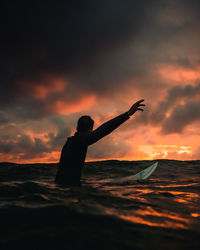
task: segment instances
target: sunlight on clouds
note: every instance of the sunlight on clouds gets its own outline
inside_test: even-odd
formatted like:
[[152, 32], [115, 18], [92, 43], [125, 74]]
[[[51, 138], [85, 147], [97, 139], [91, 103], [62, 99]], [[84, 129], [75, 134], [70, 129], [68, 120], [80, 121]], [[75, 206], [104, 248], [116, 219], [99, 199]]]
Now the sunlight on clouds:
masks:
[[61, 92], [63, 91], [66, 85], [66, 82], [64, 80], [60, 79], [52, 79], [54, 80], [49, 80], [48, 85], [36, 84], [32, 86], [32, 97], [36, 99], [42, 99], [46, 98], [47, 95], [52, 93]]
[[[200, 79], [200, 66], [195, 70], [178, 67], [177, 66], [167, 65], [168, 66], [160, 67], [159, 70], [158, 70], [162, 77], [172, 81], [181, 82], [183, 85], [184, 83], [188, 84], [188, 81], [194, 81]], [[170, 82], [169, 83], [170, 85]]]
[[85, 96], [77, 102], [69, 103], [63, 101], [59, 101], [59, 100], [52, 104], [48, 106], [48, 109], [56, 113], [56, 114], [60, 114], [67, 115], [78, 112], [81, 112], [88, 109], [89, 108], [95, 103], [96, 98], [94, 95], [90, 95], [85, 97]]
[[185, 146], [167, 145], [139, 145], [139, 150], [144, 152], [148, 154], [149, 158], [147, 159], [153, 159], [158, 158], [161, 156], [162, 156], [161, 158], [167, 158], [170, 153], [175, 153], [179, 155], [184, 154], [182, 153], [190, 154], [192, 153], [191, 148], [190, 146]]

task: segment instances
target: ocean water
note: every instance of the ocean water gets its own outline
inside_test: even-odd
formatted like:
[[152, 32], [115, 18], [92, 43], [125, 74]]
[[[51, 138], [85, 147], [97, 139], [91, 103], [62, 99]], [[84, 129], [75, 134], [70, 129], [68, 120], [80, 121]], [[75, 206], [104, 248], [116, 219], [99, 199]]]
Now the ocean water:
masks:
[[170, 249], [200, 249], [200, 161], [186, 161], [158, 160], [159, 166], [149, 180], [140, 182], [131, 181], [118, 184], [109, 183], [109, 178], [128, 176], [136, 173], [151, 165], [154, 161], [114, 161], [86, 162], [83, 174], [83, 183], [81, 187], [60, 187], [54, 184], [54, 179], [57, 169], [57, 164], [21, 164], [0, 163], [0, 212], [1, 224], [0, 249], [99, 249], [157, 249], [161, 250]]

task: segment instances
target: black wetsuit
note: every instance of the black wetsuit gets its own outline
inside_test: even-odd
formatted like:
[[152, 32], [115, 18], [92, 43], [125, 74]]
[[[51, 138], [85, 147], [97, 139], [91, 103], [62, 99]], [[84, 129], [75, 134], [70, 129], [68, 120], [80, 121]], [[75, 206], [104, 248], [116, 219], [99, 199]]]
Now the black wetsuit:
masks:
[[102, 138], [110, 133], [124, 122], [130, 117], [126, 112], [105, 123], [96, 129], [92, 131], [86, 133], [82, 133], [76, 132], [75, 135], [68, 138], [62, 149], [58, 171], [55, 180], [56, 184], [67, 185], [80, 185], [80, 182], [82, 170], [86, 156], [88, 146], [96, 142]]

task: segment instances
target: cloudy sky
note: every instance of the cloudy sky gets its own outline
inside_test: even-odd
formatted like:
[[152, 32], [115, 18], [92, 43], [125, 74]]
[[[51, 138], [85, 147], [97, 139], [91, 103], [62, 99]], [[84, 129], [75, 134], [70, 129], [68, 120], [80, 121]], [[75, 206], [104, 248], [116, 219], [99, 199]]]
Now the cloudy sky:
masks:
[[133, 103], [140, 99], [145, 99], [146, 107], [145, 111], [138, 113], [114, 132], [89, 148], [87, 160], [118, 159], [136, 160], [165, 158], [182, 160], [193, 159], [200, 159], [200, 34], [199, 26], [200, 20], [200, 2], [196, 0], [103, 0], [97, 1], [91, 0], [79, 1], [8, 1], [3, 2], [1, 9], [1, 44], [0, 105], [0, 161], [23, 162], [58, 162], [61, 148], [68, 137], [75, 132], [77, 120], [81, 115], [90, 115], [95, 121], [95, 127], [119, 114], [126, 112]]

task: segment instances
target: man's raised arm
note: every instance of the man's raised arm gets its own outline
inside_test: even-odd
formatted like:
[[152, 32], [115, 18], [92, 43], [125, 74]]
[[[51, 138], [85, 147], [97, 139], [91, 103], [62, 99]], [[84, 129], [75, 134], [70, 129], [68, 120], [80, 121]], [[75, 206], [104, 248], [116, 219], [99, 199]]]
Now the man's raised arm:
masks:
[[87, 144], [90, 145], [94, 143], [105, 136], [109, 134], [127, 120], [128, 120], [130, 116], [131, 116], [137, 111], [143, 111], [142, 106], [145, 106], [145, 104], [141, 103], [145, 100], [141, 99], [143, 100], [140, 100], [131, 106], [131, 108], [126, 112], [106, 122], [99, 127], [93, 131], [89, 133], [86, 139]]

